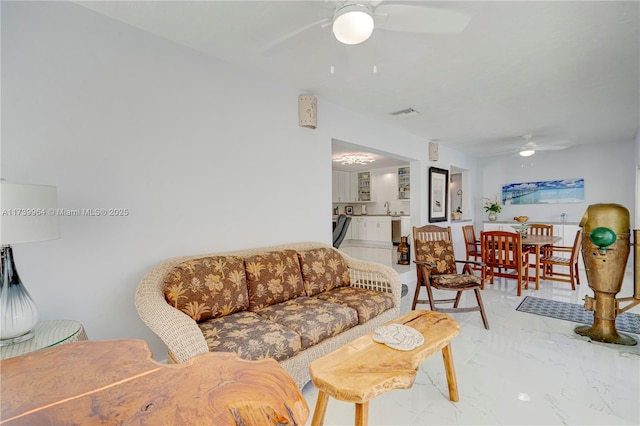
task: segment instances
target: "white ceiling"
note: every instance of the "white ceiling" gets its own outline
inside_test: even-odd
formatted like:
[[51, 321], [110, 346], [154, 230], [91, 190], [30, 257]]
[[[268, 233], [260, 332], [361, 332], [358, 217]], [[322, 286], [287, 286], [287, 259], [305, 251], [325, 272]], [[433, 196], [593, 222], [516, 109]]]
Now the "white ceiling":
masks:
[[[313, 94], [324, 100], [361, 112], [380, 121], [385, 121], [439, 144], [482, 157], [516, 151], [522, 143], [521, 135], [530, 133], [540, 149], [633, 140], [640, 124], [640, 3], [636, 1], [560, 1], [382, 2], [432, 6], [468, 13], [472, 20], [461, 34], [421, 34], [376, 30], [369, 40], [359, 45], [342, 45], [333, 38], [329, 25], [309, 25], [332, 16], [336, 1], [142, 1], [76, 2], [88, 8], [205, 53], [265, 73], [299, 88], [301, 93]], [[391, 117], [390, 112], [413, 107], [420, 115], [401, 120]], [[310, 28], [290, 36], [305, 25]]]

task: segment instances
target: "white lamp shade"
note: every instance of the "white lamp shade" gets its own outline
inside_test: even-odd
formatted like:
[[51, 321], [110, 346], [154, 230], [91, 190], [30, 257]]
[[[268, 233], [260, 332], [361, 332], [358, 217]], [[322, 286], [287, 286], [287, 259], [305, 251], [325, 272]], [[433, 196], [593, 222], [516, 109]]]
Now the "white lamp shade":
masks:
[[526, 149], [519, 152], [519, 155], [523, 157], [527, 157], [531, 156], [535, 154], [535, 150], [531, 149]]
[[49, 240], [59, 238], [59, 230], [56, 212], [57, 208], [57, 191], [55, 186], [16, 184], [3, 183], [0, 186], [0, 244], [4, 245]]
[[334, 17], [333, 32], [337, 40], [345, 44], [357, 44], [366, 41], [371, 35], [374, 28], [374, 21], [369, 9], [361, 5], [349, 5], [337, 10]]

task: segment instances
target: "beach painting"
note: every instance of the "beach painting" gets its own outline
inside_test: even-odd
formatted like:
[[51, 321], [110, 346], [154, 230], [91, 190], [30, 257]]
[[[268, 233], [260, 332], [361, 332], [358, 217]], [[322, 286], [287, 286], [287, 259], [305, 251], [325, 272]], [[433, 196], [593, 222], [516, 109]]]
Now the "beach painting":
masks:
[[535, 204], [546, 204], [569, 203], [584, 202], [584, 178], [571, 179], [534, 182], [516, 183], [503, 185], [502, 190], [502, 201], [504, 205]]

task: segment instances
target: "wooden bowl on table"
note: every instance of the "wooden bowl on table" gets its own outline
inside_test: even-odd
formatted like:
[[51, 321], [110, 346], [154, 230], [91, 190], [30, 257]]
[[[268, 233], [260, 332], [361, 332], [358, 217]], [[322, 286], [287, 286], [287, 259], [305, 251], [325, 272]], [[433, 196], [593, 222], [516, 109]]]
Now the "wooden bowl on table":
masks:
[[529, 216], [517, 216], [513, 218], [516, 222], [523, 223], [527, 222], [529, 218], [527, 217]]

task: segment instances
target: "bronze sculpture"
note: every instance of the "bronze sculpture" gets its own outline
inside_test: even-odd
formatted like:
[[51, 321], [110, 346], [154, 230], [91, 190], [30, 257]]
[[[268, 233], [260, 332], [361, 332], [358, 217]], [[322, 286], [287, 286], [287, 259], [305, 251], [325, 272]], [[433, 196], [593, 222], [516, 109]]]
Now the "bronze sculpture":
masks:
[[[640, 286], [638, 270], [638, 259], [640, 248], [638, 241], [639, 230], [635, 230], [634, 234], [636, 241], [634, 253], [634, 297], [616, 299], [616, 295], [621, 289], [626, 265], [630, 250], [630, 226], [629, 211], [624, 207], [618, 204], [595, 204], [589, 206], [580, 223], [586, 238], [583, 239], [582, 252], [589, 286], [594, 292], [595, 299], [585, 295], [585, 310], [595, 310], [593, 326], [580, 326], [575, 328], [576, 333], [590, 338], [595, 341], [626, 345], [636, 345], [638, 341], [634, 337], [618, 332], [615, 327], [615, 320], [617, 315], [640, 303]], [[619, 302], [632, 302], [624, 307], [620, 307]]]

